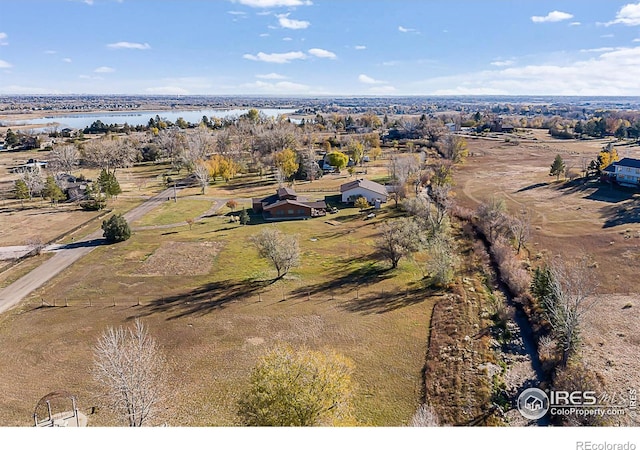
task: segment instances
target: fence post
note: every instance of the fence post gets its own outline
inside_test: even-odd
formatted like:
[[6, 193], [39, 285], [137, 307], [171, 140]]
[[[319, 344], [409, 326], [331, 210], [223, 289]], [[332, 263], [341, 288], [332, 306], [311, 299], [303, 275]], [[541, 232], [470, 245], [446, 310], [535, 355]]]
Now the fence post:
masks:
[[68, 298], [65, 297], [65, 305], [63, 306], [68, 307]]
[[116, 302], [115, 297], [112, 297], [113, 303], [113, 307], [116, 307]]

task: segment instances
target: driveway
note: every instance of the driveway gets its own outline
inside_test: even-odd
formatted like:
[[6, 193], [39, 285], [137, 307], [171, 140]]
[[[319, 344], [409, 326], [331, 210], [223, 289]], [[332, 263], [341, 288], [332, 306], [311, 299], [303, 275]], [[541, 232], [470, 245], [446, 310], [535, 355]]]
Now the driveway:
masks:
[[[50, 250], [57, 252], [54, 256], [32, 271], [0, 291], [0, 314], [12, 308], [28, 295], [40, 287], [78, 260], [100, 245], [105, 243], [102, 230], [99, 230], [72, 244], [51, 246]], [[139, 219], [174, 195], [172, 187], [152, 197], [139, 206], [124, 214], [129, 223]]]

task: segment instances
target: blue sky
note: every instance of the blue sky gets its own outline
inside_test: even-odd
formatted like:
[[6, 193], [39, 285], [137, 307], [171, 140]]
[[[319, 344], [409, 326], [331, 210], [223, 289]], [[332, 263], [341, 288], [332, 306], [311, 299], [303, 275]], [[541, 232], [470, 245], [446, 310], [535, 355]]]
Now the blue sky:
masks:
[[150, 94], [279, 95], [640, 95], [640, 3], [610, 0], [587, 1], [505, 0], [198, 0], [3, 0], [0, 4], [0, 94]]

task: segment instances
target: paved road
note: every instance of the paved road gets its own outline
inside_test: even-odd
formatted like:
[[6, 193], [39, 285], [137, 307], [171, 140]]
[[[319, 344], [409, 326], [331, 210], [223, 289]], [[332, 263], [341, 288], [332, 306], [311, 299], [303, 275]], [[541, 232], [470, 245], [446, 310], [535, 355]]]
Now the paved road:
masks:
[[[0, 291], [0, 314], [10, 309], [19, 303], [22, 299], [54, 277], [76, 261], [92, 251], [96, 247], [103, 244], [102, 230], [98, 230], [79, 241], [58, 248], [54, 256], [32, 271], [7, 287]], [[151, 198], [124, 215], [129, 223], [137, 220], [164, 202], [173, 195], [173, 188], [170, 188]]]

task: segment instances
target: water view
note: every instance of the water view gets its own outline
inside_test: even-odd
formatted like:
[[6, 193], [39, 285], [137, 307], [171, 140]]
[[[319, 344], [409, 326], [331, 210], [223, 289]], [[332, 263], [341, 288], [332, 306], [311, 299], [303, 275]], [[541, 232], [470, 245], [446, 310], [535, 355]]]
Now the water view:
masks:
[[[229, 109], [225, 110], [215, 109], [204, 109], [200, 110], [166, 110], [135, 112], [106, 112], [71, 114], [17, 121], [7, 122], [14, 125], [45, 125], [51, 127], [81, 129], [88, 127], [94, 122], [99, 120], [106, 124], [122, 124], [126, 123], [132, 126], [148, 124], [149, 120], [157, 115], [172, 122], [181, 117], [188, 122], [199, 123], [203, 116], [220, 118], [229, 117], [236, 117], [246, 113], [249, 109]], [[294, 113], [295, 109], [259, 109], [262, 113], [269, 117]]]

